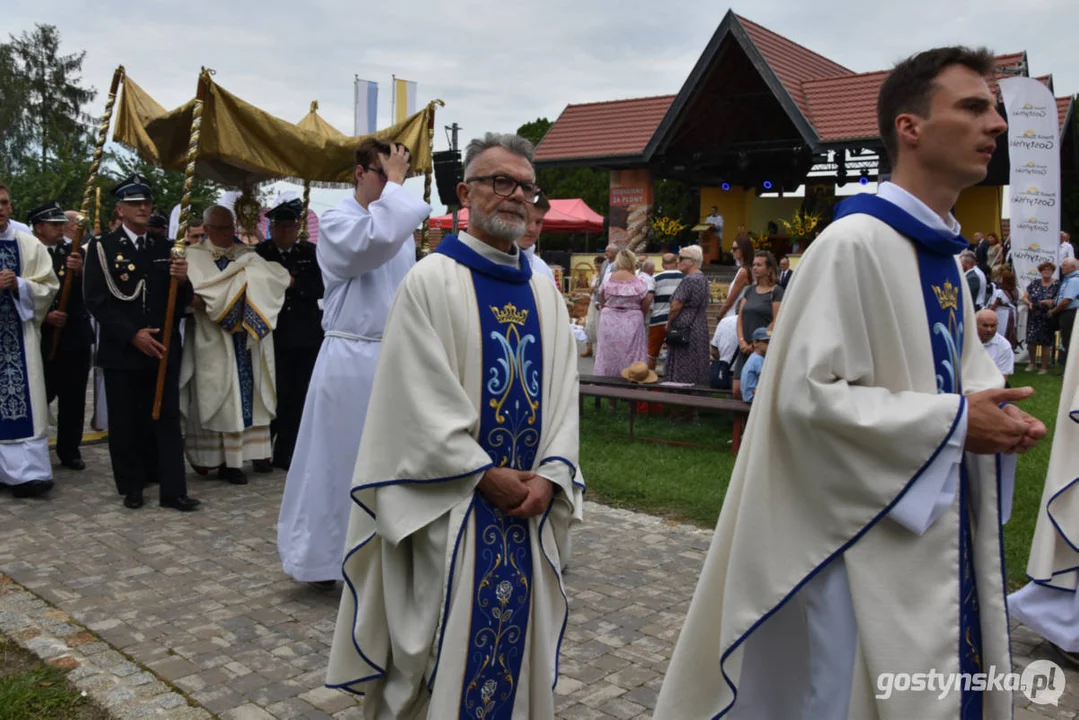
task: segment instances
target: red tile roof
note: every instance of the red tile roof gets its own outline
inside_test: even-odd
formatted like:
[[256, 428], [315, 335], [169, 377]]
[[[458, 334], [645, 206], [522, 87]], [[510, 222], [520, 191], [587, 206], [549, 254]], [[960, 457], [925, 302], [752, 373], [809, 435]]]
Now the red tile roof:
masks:
[[1067, 119], [1067, 115], [1072, 103], [1072, 97], [1060, 97], [1055, 98], [1058, 112], [1059, 123], [1061, 134], [1064, 130], [1064, 125]]
[[660, 96], [604, 102], [568, 105], [539, 144], [535, 153], [535, 160], [594, 158], [640, 155], [652, 138], [675, 96]]
[[[734, 15], [734, 21], [740, 25], [796, 105], [815, 130], [820, 140], [826, 143], [876, 139], [878, 135], [876, 108], [877, 95], [888, 71], [855, 74], [848, 69], [747, 19]], [[662, 96], [567, 106], [536, 150], [536, 161], [633, 158], [643, 153], [676, 97]], [[1005, 71], [1026, 61], [1025, 51], [996, 56], [997, 71]], [[1070, 104], [1070, 98], [1058, 98], [1057, 104], [1062, 126]], [[990, 85], [997, 92], [996, 79], [1010, 73], [1000, 72]], [[1036, 79], [1050, 86], [1051, 75]]]
[[850, 139], [875, 137], [879, 136], [876, 107], [877, 93], [890, 71], [875, 72], [808, 82], [802, 85], [810, 111], [808, 115], [822, 141], [838, 141]]
[[736, 16], [753, 43], [806, 118], [811, 120], [807, 101], [803, 92], [803, 83], [818, 79], [852, 75], [851, 70], [782, 36], [740, 16]]

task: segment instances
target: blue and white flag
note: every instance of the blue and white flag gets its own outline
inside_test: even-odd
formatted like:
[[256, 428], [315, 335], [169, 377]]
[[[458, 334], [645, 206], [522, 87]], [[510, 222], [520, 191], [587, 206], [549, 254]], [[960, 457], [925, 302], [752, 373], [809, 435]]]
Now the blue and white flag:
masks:
[[377, 83], [360, 79], [356, 76], [355, 83], [354, 136], [368, 135], [377, 131], [377, 109], [378, 87]]

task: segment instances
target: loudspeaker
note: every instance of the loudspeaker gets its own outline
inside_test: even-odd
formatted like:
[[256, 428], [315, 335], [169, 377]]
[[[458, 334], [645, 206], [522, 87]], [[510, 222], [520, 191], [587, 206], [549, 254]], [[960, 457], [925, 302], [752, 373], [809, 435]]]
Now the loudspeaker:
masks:
[[433, 153], [432, 157], [436, 184], [441, 202], [450, 207], [459, 205], [456, 188], [458, 183], [463, 180], [460, 151], [447, 150]]

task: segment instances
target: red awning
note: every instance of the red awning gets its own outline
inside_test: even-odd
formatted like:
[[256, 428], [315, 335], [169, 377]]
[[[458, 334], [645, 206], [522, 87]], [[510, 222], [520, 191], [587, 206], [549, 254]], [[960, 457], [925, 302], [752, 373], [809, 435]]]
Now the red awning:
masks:
[[[543, 231], [557, 233], [602, 233], [604, 229], [604, 217], [592, 210], [582, 199], [551, 199], [551, 209], [545, 217]], [[432, 217], [430, 221], [431, 227], [447, 230], [452, 230], [452, 214]], [[468, 224], [468, 208], [458, 212], [458, 228], [466, 231]]]

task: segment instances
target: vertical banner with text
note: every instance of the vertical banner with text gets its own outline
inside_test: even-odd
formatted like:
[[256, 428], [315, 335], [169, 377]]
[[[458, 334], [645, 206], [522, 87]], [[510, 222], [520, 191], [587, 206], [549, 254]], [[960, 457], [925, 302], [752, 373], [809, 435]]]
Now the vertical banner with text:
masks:
[[1055, 100], [1047, 86], [1033, 78], [1013, 77], [1000, 80], [999, 84], [1007, 113], [1010, 169], [1010, 229], [1012, 261], [1018, 286], [1022, 291], [1030, 281], [1040, 277], [1036, 266], [1045, 261], [1056, 263], [1060, 237], [1060, 154], [1059, 121]]
[[651, 174], [646, 168], [635, 170], [614, 170], [610, 174], [609, 217], [609, 243], [638, 252], [644, 248], [650, 235], [650, 218], [653, 201], [653, 191]]

